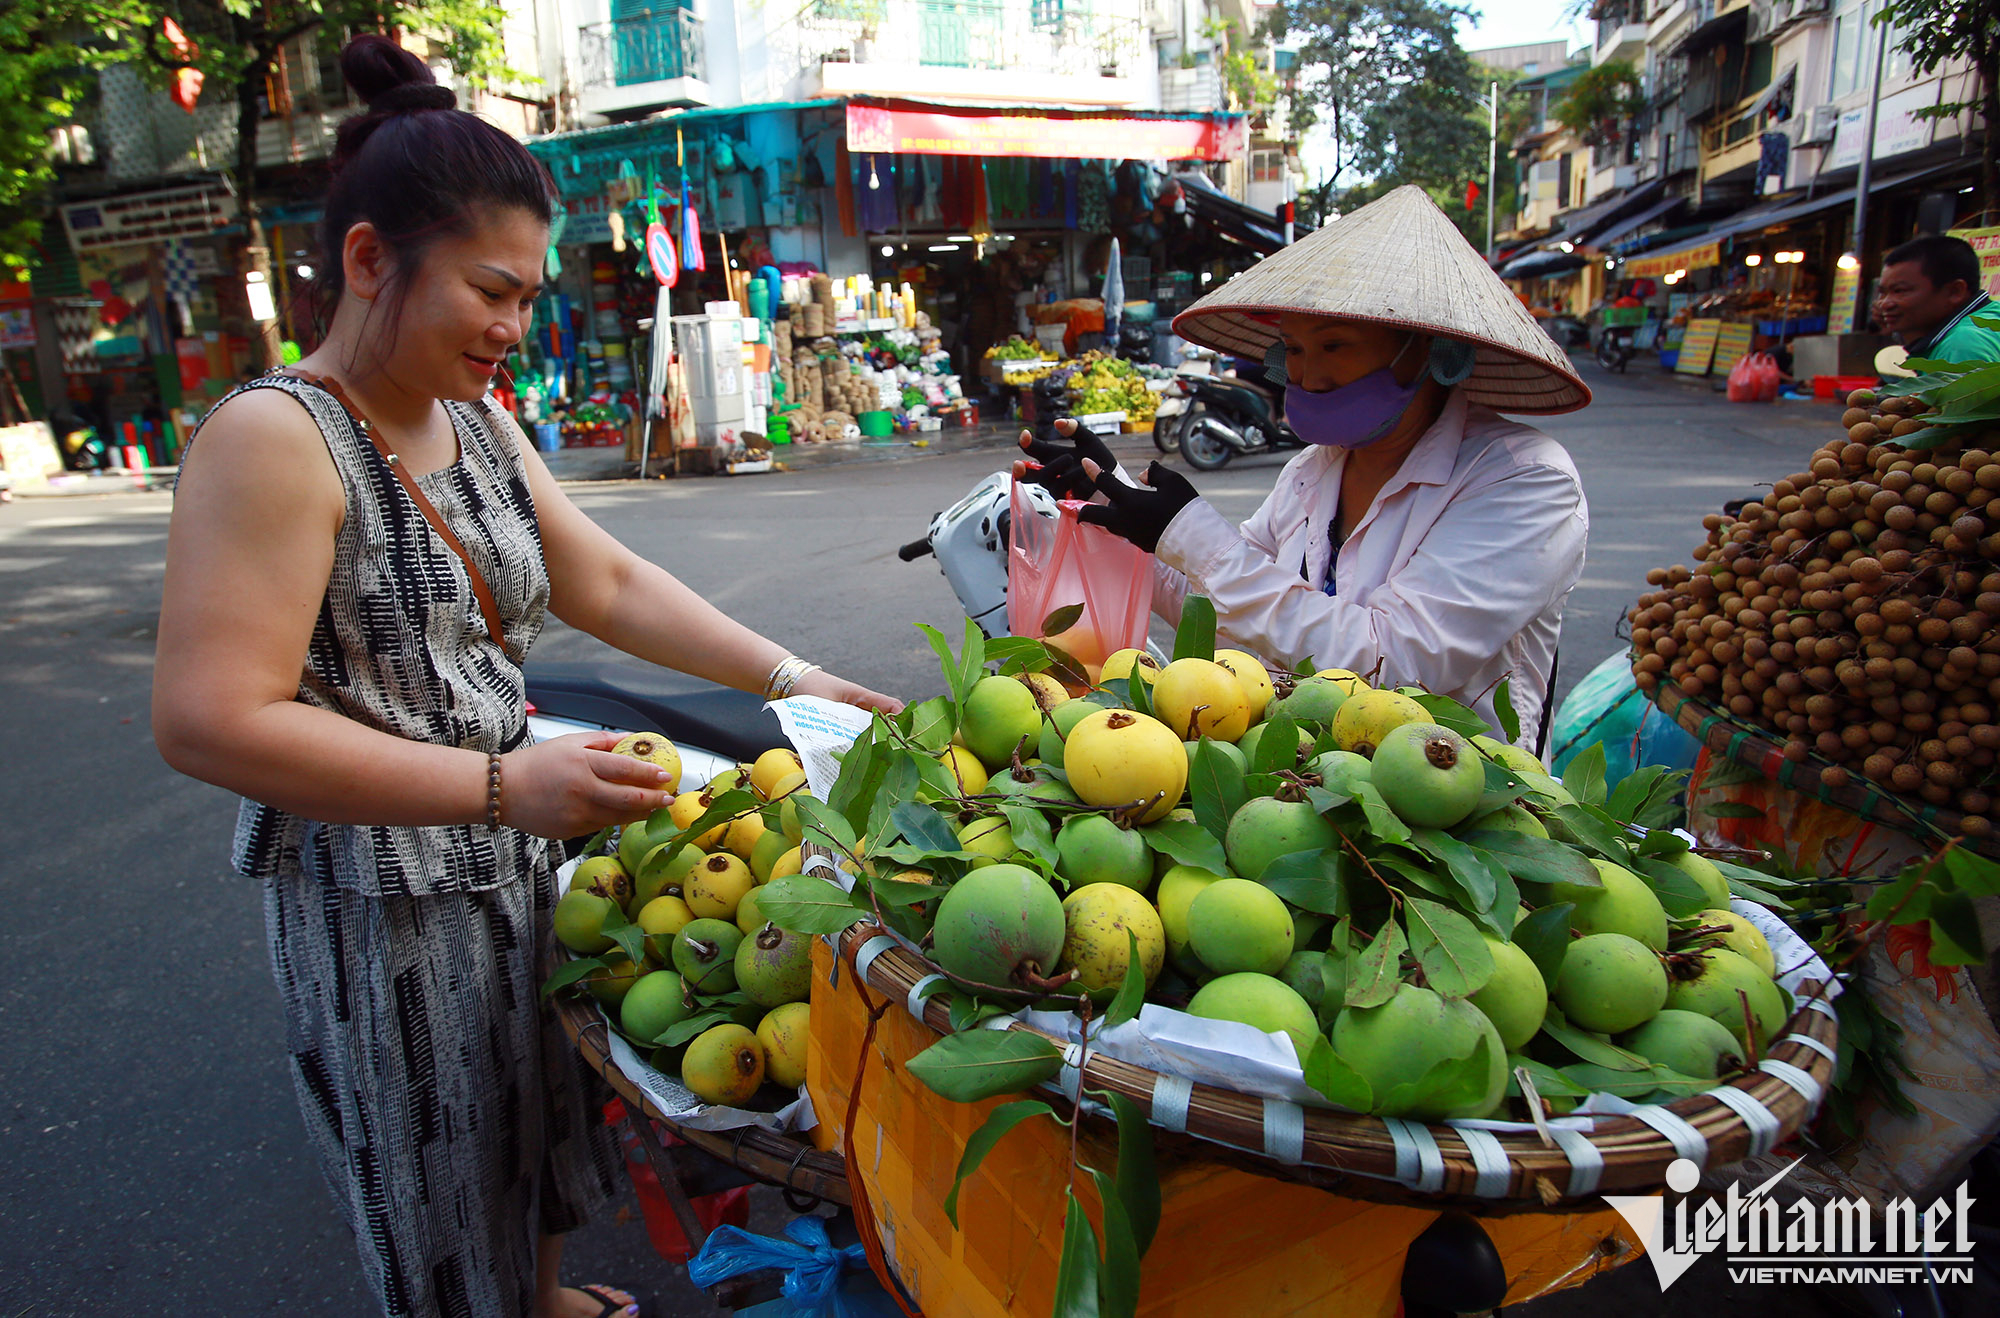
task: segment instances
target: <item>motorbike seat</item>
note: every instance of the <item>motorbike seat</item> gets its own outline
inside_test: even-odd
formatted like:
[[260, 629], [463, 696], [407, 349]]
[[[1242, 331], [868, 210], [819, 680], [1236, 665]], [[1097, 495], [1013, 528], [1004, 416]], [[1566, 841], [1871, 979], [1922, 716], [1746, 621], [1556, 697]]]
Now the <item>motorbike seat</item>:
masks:
[[765, 750], [789, 744], [775, 715], [764, 708], [764, 698], [663, 669], [605, 662], [577, 663], [531, 663], [524, 671], [528, 698], [538, 714], [636, 731], [658, 732], [676, 741], [740, 761], [752, 761]]

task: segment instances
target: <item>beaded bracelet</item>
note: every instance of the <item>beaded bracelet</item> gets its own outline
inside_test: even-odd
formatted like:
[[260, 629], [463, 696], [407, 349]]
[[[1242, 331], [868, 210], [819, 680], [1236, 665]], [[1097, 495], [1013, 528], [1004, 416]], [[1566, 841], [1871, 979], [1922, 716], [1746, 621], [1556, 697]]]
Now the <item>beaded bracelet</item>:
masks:
[[501, 809], [502, 776], [501, 757], [498, 753], [488, 752], [486, 825], [489, 830], [496, 831], [501, 827], [500, 813]]

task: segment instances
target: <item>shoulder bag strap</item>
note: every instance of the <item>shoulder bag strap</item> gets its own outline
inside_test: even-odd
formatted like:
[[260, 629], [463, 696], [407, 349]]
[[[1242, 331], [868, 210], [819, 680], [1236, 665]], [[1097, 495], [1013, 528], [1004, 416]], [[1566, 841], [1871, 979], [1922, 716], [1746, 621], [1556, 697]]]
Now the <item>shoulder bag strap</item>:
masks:
[[432, 529], [462, 562], [492, 639], [506, 652], [505, 636], [496, 600], [484, 576], [468, 555], [463, 545], [396, 455], [375, 431], [371, 423], [354, 408], [337, 379], [292, 370], [294, 377], [325, 390], [353, 417], [363, 435], [368, 439]]

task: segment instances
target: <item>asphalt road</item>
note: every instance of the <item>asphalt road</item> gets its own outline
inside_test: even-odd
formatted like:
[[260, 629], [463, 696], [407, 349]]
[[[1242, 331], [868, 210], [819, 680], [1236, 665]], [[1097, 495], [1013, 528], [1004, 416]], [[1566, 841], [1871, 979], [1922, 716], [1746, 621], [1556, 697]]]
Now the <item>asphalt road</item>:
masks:
[[[20, 500], [0, 510], [0, 816], [6, 847], [0, 875], [0, 1071], [6, 1079], [0, 1157], [0, 1318], [78, 1314], [368, 1313], [351, 1244], [303, 1147], [264, 948], [259, 890], [225, 867], [234, 801], [221, 791], [173, 774], [158, 760], [149, 735], [149, 686], [170, 495]], [[729, 612], [838, 672], [915, 699], [943, 688], [915, 621], [959, 630], [958, 604], [932, 562], [899, 563], [894, 550], [1005, 456], [979, 451], [737, 479], [571, 487], [572, 498], [628, 545], [673, 570]], [[1565, 687], [1616, 647], [1616, 626], [1649, 566], [1684, 560], [1704, 511], [1790, 471], [1832, 427], [1832, 409], [1815, 405], [1734, 406], [1670, 380], [1609, 378], [1586, 365], [1598, 402], [1546, 426], [1577, 457], [1592, 508], [1590, 559], [1570, 605], [1562, 652]], [[587, 1228], [572, 1245], [573, 1277], [611, 1280], [657, 1295], [649, 1314], [714, 1311], [650, 1251], [639, 1221], [625, 1213]], [[1197, 480], [1225, 513], [1247, 517], [1274, 479], [1279, 459], [1260, 459]], [[608, 658], [598, 641], [553, 624], [536, 658]], [[1625, 1299], [1643, 1313], [1660, 1300], [1649, 1277]]]

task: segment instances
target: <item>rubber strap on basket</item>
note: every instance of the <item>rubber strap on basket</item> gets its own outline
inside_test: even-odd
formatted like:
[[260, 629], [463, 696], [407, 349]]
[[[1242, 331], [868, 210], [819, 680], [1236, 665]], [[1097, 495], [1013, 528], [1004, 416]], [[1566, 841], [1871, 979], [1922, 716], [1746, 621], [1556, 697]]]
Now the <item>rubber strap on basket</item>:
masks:
[[869, 970], [876, 959], [897, 945], [895, 940], [887, 935], [876, 935], [865, 942], [857, 951], [854, 958], [855, 973], [858, 978], [866, 982]]
[[1750, 1135], [1749, 1157], [1760, 1157], [1776, 1145], [1782, 1133], [1782, 1123], [1763, 1103], [1747, 1090], [1730, 1085], [1709, 1091], [1709, 1095], [1730, 1108], [1741, 1118]]
[[1708, 1144], [1701, 1132], [1677, 1114], [1666, 1108], [1655, 1105], [1640, 1105], [1633, 1108], [1628, 1115], [1640, 1120], [1658, 1132], [1674, 1146], [1677, 1156], [1693, 1162], [1697, 1168], [1705, 1168], [1708, 1156]]
[[1812, 1107], [1817, 1107], [1822, 1097], [1822, 1085], [1809, 1073], [1788, 1063], [1773, 1059], [1766, 1059], [1758, 1065], [1760, 1071], [1773, 1076], [1797, 1091]]
[[1385, 1118], [1384, 1122], [1394, 1143], [1396, 1162], [1396, 1179], [1406, 1186], [1424, 1193], [1435, 1193], [1442, 1189], [1444, 1180], [1444, 1162], [1434, 1138], [1426, 1126], [1397, 1118]]
[[944, 981], [945, 977], [941, 974], [931, 973], [920, 978], [912, 987], [906, 999], [906, 1007], [910, 1014], [920, 1022], [924, 1020], [925, 1012], [925, 990], [932, 984]]
[[1477, 1171], [1474, 1194], [1483, 1198], [1505, 1198], [1512, 1179], [1512, 1163], [1498, 1139], [1491, 1131], [1448, 1123], [1464, 1143]]
[[1263, 1101], [1263, 1150], [1265, 1155], [1287, 1165], [1300, 1165], [1304, 1159], [1304, 1110], [1299, 1104], [1268, 1098]]
[[[867, 1065], [877, 1028], [891, 1001], [886, 998], [879, 1004], [871, 1002], [857, 958], [857, 969], [851, 980], [867, 1012], [868, 1022], [861, 1045], [843, 1128], [843, 1153], [854, 1221], [870, 1267], [882, 1289], [887, 1292], [907, 1318], [923, 1318], [922, 1312], [909, 1304], [889, 1267], [857, 1156], [856, 1129]], [[863, 947], [864, 953], [877, 942], [893, 943], [888, 938], [879, 937]]]
[[1816, 1038], [1798, 1033], [1791, 1033], [1780, 1038], [1777, 1042], [1798, 1044], [1818, 1053], [1829, 1061], [1837, 1061], [1837, 1055], [1834, 1049]]
[[1604, 1163], [1601, 1152], [1587, 1134], [1578, 1130], [1561, 1127], [1551, 1128], [1552, 1136], [1571, 1164], [1571, 1173], [1565, 1193], [1569, 1198], [1581, 1198], [1589, 1196], [1598, 1188]]
[[1156, 1072], [1151, 1100], [1151, 1116], [1153, 1123], [1173, 1133], [1186, 1133], [1193, 1086], [1191, 1080], [1185, 1077]]
[[1800, 1010], [1813, 1010], [1825, 1015], [1838, 1022], [1838, 1012], [1826, 996], [1812, 996], [1800, 1003]]

